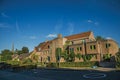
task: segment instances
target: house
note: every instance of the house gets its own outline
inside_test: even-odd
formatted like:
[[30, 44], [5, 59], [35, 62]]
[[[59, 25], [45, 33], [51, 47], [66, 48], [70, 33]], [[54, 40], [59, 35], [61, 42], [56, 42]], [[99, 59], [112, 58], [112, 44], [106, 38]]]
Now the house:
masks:
[[[56, 54], [55, 56], [56, 50], [57, 48], [61, 48], [62, 51], [67, 50], [69, 55], [70, 51], [72, 51], [76, 54], [75, 55], [79, 54], [84, 55], [88, 54], [93, 55], [95, 56], [90, 60], [93, 61], [101, 61], [103, 60], [103, 56], [106, 54], [110, 54], [111, 56], [115, 56], [115, 53], [117, 53], [119, 48], [117, 43], [113, 40], [112, 39], [100, 40], [97, 41], [94, 36], [93, 32], [89, 31], [87, 32], [85, 32], [81, 33], [68, 36], [62, 37], [62, 35], [60, 34], [58, 34], [58, 37], [52, 40], [46, 41], [42, 43], [40, 43], [36, 48], [35, 46], [33, 53], [31, 53], [39, 56], [38, 61], [39, 62], [45, 62], [43, 63], [50, 62], [56, 62]], [[81, 59], [75, 58], [75, 62], [81, 62], [85, 60]], [[62, 58], [61, 57], [60, 62], [64, 62], [66, 61]], [[67, 45], [65, 44], [68, 42], [69, 42], [69, 45]], [[66, 45], [66, 47], [64, 46]]]
[[13, 60], [21, 61], [21, 60], [29, 58], [30, 54], [29, 53], [25, 53], [23, 54], [19, 54], [21, 55], [16, 54], [12, 55], [12, 60], [15, 61]]

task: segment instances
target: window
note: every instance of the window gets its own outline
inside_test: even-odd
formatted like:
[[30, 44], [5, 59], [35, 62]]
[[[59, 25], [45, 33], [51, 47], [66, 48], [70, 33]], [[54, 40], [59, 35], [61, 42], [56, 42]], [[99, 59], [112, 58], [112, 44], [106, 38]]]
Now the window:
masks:
[[90, 49], [92, 50], [95, 50], [96, 48], [96, 46], [94, 45], [90, 45]]
[[82, 51], [82, 47], [77, 47], [77, 51]]
[[50, 56], [48, 56], [48, 61], [50, 61]]
[[72, 43], [73, 44], [74, 44], [73, 40]]
[[112, 45], [110, 43], [106, 43], [106, 48], [108, 48]]
[[77, 51], [79, 51], [79, 47], [77, 47]]
[[74, 51], [74, 48], [70, 48], [70, 51]]
[[80, 51], [82, 51], [82, 47], [80, 47]]
[[41, 58], [41, 63], [42, 61], [42, 56]]
[[42, 50], [40, 49], [42, 48], [38, 48], [38, 51]]
[[48, 50], [50, 48], [49, 44], [48, 46]]

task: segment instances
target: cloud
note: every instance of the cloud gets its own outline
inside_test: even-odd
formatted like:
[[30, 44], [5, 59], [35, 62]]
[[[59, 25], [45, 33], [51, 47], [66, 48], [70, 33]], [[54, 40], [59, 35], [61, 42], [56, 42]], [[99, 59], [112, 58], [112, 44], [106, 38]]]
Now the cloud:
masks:
[[106, 37], [106, 39], [113, 39], [110, 37]]
[[93, 23], [96, 25], [99, 25], [99, 23], [97, 22]]
[[49, 34], [45, 37], [49, 38], [53, 38], [57, 37], [57, 34]]
[[68, 29], [69, 35], [73, 34], [74, 30], [74, 24], [72, 23], [68, 23]]
[[63, 24], [62, 20], [59, 20], [55, 26], [54, 28], [55, 32], [55, 33], [59, 33], [61, 30], [63, 26]]
[[0, 23], [0, 28], [8, 28], [10, 26], [8, 24], [4, 23]]
[[15, 25], [17, 32], [20, 32], [20, 30], [17, 20]]
[[87, 20], [88, 23], [92, 23], [94, 21], [91, 20]]
[[38, 37], [34, 36], [30, 36], [29, 38], [32, 39], [36, 39]]
[[3, 17], [7, 17], [5, 18], [10, 17], [8, 16], [4, 13], [2, 11], [1, 16]]
[[89, 19], [88, 21], [87, 19], [87, 22], [96, 26], [100, 25], [99, 24], [99, 23]]

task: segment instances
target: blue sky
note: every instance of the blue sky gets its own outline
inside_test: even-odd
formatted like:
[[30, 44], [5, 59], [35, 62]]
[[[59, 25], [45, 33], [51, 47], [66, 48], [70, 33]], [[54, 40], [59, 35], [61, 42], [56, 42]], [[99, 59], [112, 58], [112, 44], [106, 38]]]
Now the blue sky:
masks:
[[34, 48], [36, 46], [41, 42], [52, 39], [58, 34], [60, 33], [64, 36], [88, 31], [93, 31], [95, 36], [99, 35], [105, 38], [111, 38], [120, 43], [120, 35], [119, 37], [120, 31], [120, 0], [0, 0], [0, 51], [4, 49], [11, 49], [13, 43], [14, 43], [15, 49], [20, 49], [24, 46], [27, 46], [31, 52]]

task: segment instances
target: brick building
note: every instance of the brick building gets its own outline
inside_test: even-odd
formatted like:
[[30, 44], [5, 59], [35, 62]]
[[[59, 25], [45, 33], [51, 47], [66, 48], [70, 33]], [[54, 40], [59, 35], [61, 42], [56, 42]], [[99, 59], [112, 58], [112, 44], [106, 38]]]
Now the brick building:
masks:
[[[36, 46], [32, 54], [30, 55], [34, 55], [33, 54], [40, 56], [39, 57], [38, 61], [41, 62], [56, 62], [56, 56], [55, 58], [56, 48], [61, 48], [63, 52], [64, 48], [65, 49], [64, 47], [67, 41], [68, 43], [69, 41], [69, 45], [67, 45], [67, 49], [69, 53], [71, 50], [74, 51], [75, 54], [79, 54], [83, 55], [88, 54], [92, 54], [95, 56], [90, 60], [93, 61], [102, 61], [103, 59], [103, 55], [106, 54], [111, 54], [109, 55], [114, 56], [116, 52], [117, 53], [119, 48], [117, 44], [114, 40], [110, 39], [103, 40], [99, 40], [97, 41], [94, 37], [93, 32], [89, 31], [90, 32], [86, 32], [78, 34], [68, 36], [64, 37], [63, 38], [61, 34], [58, 34], [58, 37], [52, 40], [43, 42], [44, 43], [40, 43], [37, 47]], [[83, 61], [83, 59], [79, 59], [75, 57], [75, 62], [79, 62]], [[60, 58], [60, 62], [64, 62], [66, 61], [62, 58]]]

